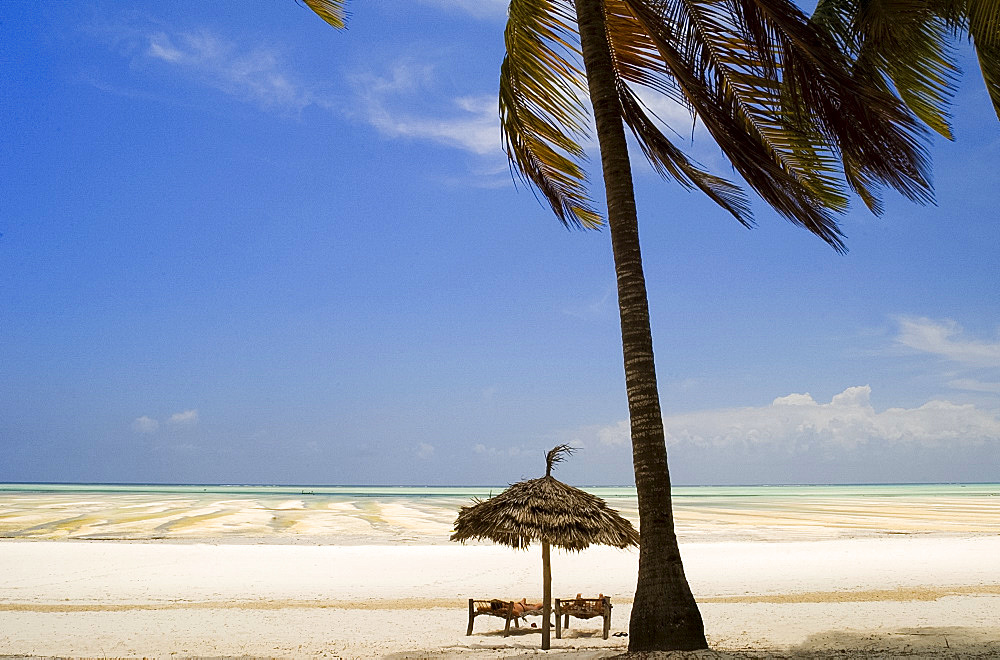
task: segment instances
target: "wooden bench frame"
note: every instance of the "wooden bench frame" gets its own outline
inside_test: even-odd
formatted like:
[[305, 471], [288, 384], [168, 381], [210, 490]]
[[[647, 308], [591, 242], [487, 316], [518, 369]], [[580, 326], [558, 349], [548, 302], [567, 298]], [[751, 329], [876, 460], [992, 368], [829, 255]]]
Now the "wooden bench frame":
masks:
[[587, 619], [599, 616], [603, 618], [603, 638], [608, 639], [610, 629], [612, 605], [608, 596], [601, 598], [588, 598], [554, 599], [554, 606], [556, 638], [561, 638], [562, 628], [569, 629], [569, 620], [571, 616], [576, 618]]
[[[510, 623], [512, 619], [516, 627], [520, 627], [518, 619], [528, 616], [541, 616], [543, 613], [541, 609], [525, 611], [515, 616], [514, 611], [515, 601], [506, 601], [498, 599], [480, 599], [470, 598], [468, 602], [469, 621], [468, 619], [467, 637], [472, 634], [475, 617], [483, 615], [494, 616], [505, 620], [504, 637], [509, 636]], [[494, 607], [494, 603], [501, 603], [501, 608]], [[480, 606], [487, 606], [488, 609], [480, 610]]]

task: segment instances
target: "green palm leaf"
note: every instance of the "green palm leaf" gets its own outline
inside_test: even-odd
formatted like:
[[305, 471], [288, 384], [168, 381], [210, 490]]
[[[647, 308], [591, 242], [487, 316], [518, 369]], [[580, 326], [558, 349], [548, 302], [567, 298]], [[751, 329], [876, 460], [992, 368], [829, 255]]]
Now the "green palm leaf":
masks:
[[575, 63], [579, 55], [575, 42], [574, 17], [570, 7], [560, 0], [512, 0], [505, 34], [506, 54], [501, 67], [499, 103], [502, 139], [509, 159], [515, 171], [536, 187], [547, 200], [558, 218], [566, 225], [593, 228], [601, 226], [603, 222], [587, 192], [587, 178], [582, 166], [585, 154], [578, 141], [589, 137], [588, 114], [584, 102], [586, 87], [584, 74]]
[[879, 212], [877, 186], [891, 186], [910, 199], [924, 203], [932, 200], [929, 176], [929, 163], [924, 145], [925, 132], [905, 106], [883, 88], [849, 74], [850, 61], [827, 36], [785, 0], [755, 0], [746, 4], [755, 6], [769, 25], [780, 53], [783, 83], [787, 96], [786, 108], [795, 121], [810, 122], [832, 143], [843, 161], [846, 180], [873, 211]]
[[996, 113], [1000, 119], [1000, 0], [968, 0], [968, 31], [976, 49], [982, 73]]
[[637, 140], [641, 149], [653, 167], [663, 178], [675, 180], [688, 189], [697, 187], [711, 199], [734, 216], [744, 226], [752, 226], [753, 220], [749, 202], [740, 187], [722, 178], [706, 172], [695, 166], [682, 151], [670, 142], [646, 113], [637, 97], [627, 85], [619, 84], [619, 97], [622, 107], [623, 118]]
[[[878, 188], [887, 185], [918, 201], [930, 200], [930, 187], [920, 125], [884, 84], [880, 88], [850, 75], [850, 60], [788, 0], [604, 0], [609, 45], [612, 49], [621, 115], [657, 172], [688, 187], [698, 188], [745, 224], [752, 224], [748, 203], [735, 185], [696, 167], [661, 131], [629, 85], [640, 85], [686, 106], [702, 122], [745, 181], [783, 216], [817, 234], [840, 251], [844, 246], [833, 214], [847, 209], [846, 181], [875, 212], [880, 210]], [[588, 135], [585, 105], [585, 78], [579, 67], [574, 8], [565, 0], [512, 0], [506, 36], [508, 53], [501, 70], [500, 110], [504, 143], [513, 167], [542, 193], [564, 224], [595, 227], [600, 220], [587, 193], [580, 139]]]
[[[577, 140], [589, 137], [585, 77], [576, 62], [580, 54], [576, 45], [575, 17], [569, 4], [557, 1], [513, 0], [506, 34], [507, 55], [501, 68], [500, 104], [502, 132], [507, 153], [515, 169], [541, 192], [561, 220], [568, 225], [595, 227], [603, 223], [587, 193], [587, 181], [582, 166], [584, 154]], [[698, 168], [664, 136], [646, 114], [635, 96], [622, 81], [620, 87], [624, 116], [654, 168], [663, 176], [675, 179], [688, 188], [697, 187], [746, 225], [751, 222], [749, 206], [739, 187]], [[647, 61], [623, 59], [618, 62], [631, 76], [640, 80], [644, 72], [650, 72]], [[658, 87], [651, 77], [644, 83], [660, 92], [670, 93], [669, 81], [659, 78], [666, 85]]]
[[857, 76], [876, 83], [888, 83], [916, 116], [941, 135], [952, 139], [948, 110], [948, 105], [956, 85], [958, 73], [948, 36], [969, 38], [975, 47], [981, 70], [996, 113], [1000, 118], [1000, 0], [819, 0], [814, 18], [853, 59]]
[[854, 73], [857, 78], [889, 91], [889, 83], [913, 113], [932, 129], [947, 138], [952, 139], [949, 106], [957, 81], [958, 72], [948, 40], [949, 20], [942, 14], [956, 14], [954, 9], [936, 11], [927, 0], [820, 0], [813, 18], [854, 61]]
[[732, 12], [733, 4], [723, 6], [710, 0], [681, 0], [670, 2], [651, 2], [643, 0], [624, 0], [624, 5], [646, 31], [656, 48], [662, 66], [677, 83], [686, 99], [736, 169], [753, 189], [786, 218], [812, 231], [839, 250], [844, 247], [831, 210], [844, 210], [847, 200], [841, 184], [839, 162], [820, 132], [807, 122], [788, 122], [775, 45], [765, 26], [753, 16]]
[[635, 19], [621, 0], [606, 1], [609, 44], [615, 52], [614, 62], [617, 88], [622, 117], [631, 130], [648, 161], [663, 178], [675, 180], [689, 190], [695, 186], [746, 226], [751, 226], [753, 221], [749, 203], [741, 189], [725, 179], [708, 173], [695, 166], [662, 132], [652, 119], [635, 93], [628, 85], [629, 81], [642, 85], [694, 110], [672, 77], [665, 76], [662, 61], [656, 57], [656, 44], [644, 30], [642, 24]]
[[981, 70], [986, 84], [987, 90], [991, 98], [996, 114], [1000, 119], [1000, 47], [992, 44], [981, 44], [977, 42], [976, 48]]

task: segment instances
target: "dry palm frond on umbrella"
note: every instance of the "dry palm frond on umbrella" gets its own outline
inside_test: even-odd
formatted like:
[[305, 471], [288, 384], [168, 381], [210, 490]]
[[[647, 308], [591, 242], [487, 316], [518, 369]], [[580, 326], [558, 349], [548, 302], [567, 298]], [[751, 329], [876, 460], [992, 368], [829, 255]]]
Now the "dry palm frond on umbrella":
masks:
[[546, 454], [546, 473], [544, 477], [515, 483], [499, 495], [460, 509], [451, 540], [461, 542], [486, 539], [517, 549], [527, 549], [532, 541], [540, 542], [542, 546], [543, 572], [543, 604], [542, 649], [548, 649], [550, 640], [551, 586], [550, 545], [578, 552], [594, 544], [625, 548], [638, 545], [639, 535], [633, 526], [600, 498], [556, 480], [551, 474], [553, 467], [574, 452], [568, 445], [559, 445]]

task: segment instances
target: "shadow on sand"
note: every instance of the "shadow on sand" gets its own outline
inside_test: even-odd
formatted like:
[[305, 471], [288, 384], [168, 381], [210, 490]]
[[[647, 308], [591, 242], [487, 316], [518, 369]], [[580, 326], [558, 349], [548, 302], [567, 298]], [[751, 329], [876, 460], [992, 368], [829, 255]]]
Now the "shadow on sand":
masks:
[[[987, 629], [967, 627], [922, 627], [880, 632], [860, 632], [832, 630], [812, 635], [799, 645], [786, 648], [770, 648], [716, 649], [694, 652], [665, 652], [634, 654], [622, 654], [620, 649], [590, 646], [587, 641], [601, 639], [601, 635], [582, 630], [562, 638], [568, 647], [560, 648], [554, 644], [550, 651], [542, 652], [537, 647], [539, 629], [523, 628], [505, 638], [493, 631], [473, 635], [468, 644], [421, 653], [417, 651], [382, 656], [388, 660], [431, 658], [487, 657], [512, 659], [544, 656], [557, 656], [582, 660], [595, 660], [599, 658], [620, 658], [628, 660], [747, 660], [816, 658], [821, 659], [861, 659], [886, 660], [898, 658], [973, 659], [1000, 658], [1000, 638]], [[622, 647], [628, 638], [621, 638]]]

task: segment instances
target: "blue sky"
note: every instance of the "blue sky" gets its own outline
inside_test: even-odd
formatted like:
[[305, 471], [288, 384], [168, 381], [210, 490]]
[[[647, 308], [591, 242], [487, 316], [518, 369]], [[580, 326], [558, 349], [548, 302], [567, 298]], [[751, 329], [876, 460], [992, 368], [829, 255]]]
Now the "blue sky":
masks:
[[[501, 484], [540, 473], [542, 451], [561, 441], [582, 449], [560, 472], [568, 482], [621, 485], [632, 481], [613, 269], [607, 232], [566, 231], [524, 186], [514, 186], [500, 147], [495, 107], [506, 3], [455, 0], [355, 3], [349, 29], [338, 33], [291, 0], [256, 3], [32, 3], [13, 0], [0, 10], [0, 481]], [[748, 232], [705, 199], [659, 179], [637, 161], [636, 181], [657, 363], [672, 470], [676, 483], [997, 481], [1000, 450], [1000, 296], [997, 285], [1000, 128], [974, 63], [962, 48], [965, 75], [954, 106], [956, 142], [933, 141], [937, 206], [918, 207], [889, 193], [883, 218], [872, 217], [859, 204], [842, 220], [851, 253], [843, 257], [757, 202], [758, 228]], [[693, 131], [692, 155], [723, 175], [731, 174], [703, 131]], [[680, 134], [692, 136], [690, 120], [663, 107]]]

